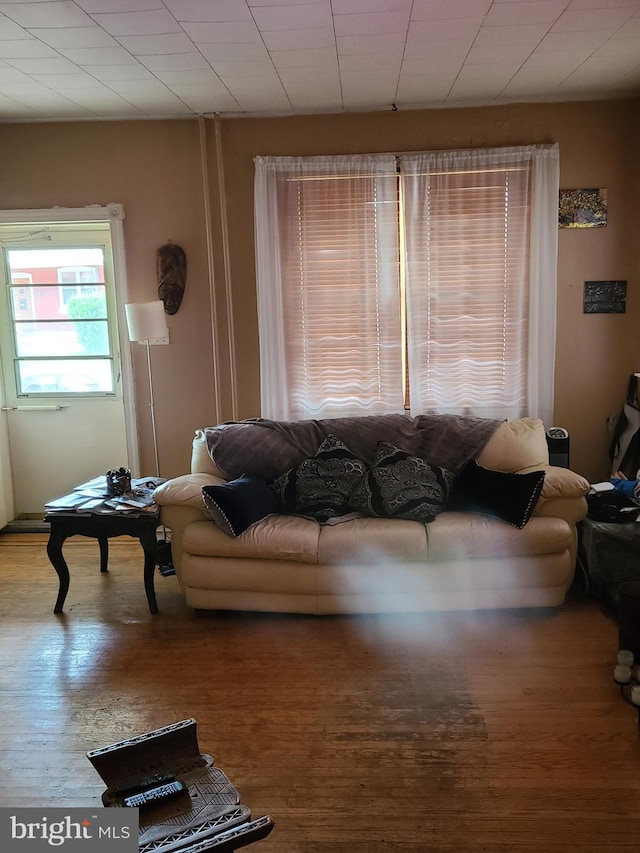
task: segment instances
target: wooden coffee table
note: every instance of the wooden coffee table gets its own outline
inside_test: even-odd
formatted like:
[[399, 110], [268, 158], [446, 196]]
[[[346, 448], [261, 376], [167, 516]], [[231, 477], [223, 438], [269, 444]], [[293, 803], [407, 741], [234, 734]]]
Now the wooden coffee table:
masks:
[[144, 586], [150, 611], [153, 615], [158, 613], [154, 584], [154, 575], [157, 557], [157, 541], [156, 530], [160, 524], [158, 507], [152, 511], [140, 513], [113, 512], [88, 515], [71, 512], [48, 512], [43, 519], [50, 524], [50, 534], [47, 546], [47, 554], [59, 578], [59, 590], [53, 613], [59, 614], [63, 612], [63, 606], [69, 588], [70, 574], [68, 566], [62, 553], [62, 548], [66, 539], [75, 535], [81, 535], [98, 539], [100, 550], [100, 573], [108, 572], [108, 539], [112, 537], [126, 535], [139, 539], [144, 552]]

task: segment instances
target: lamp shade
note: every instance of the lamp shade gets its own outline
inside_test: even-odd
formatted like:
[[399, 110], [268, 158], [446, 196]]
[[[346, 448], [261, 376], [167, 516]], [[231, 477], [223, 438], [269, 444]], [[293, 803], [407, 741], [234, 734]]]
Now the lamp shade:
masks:
[[160, 299], [144, 303], [130, 303], [125, 305], [125, 312], [127, 322], [129, 341], [145, 341], [165, 337], [168, 332], [165, 317], [164, 304]]

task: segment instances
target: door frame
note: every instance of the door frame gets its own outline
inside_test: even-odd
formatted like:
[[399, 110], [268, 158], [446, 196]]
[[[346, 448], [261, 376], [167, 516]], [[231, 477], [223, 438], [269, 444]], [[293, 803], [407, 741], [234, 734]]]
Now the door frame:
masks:
[[[116, 321], [120, 353], [121, 383], [125, 424], [125, 436], [129, 468], [139, 471], [139, 445], [136, 425], [132, 354], [127, 332], [126, 316], [124, 306], [127, 300], [128, 289], [124, 245], [123, 221], [125, 216], [123, 205], [118, 203], [110, 203], [104, 206], [94, 205], [78, 208], [58, 208], [0, 210], [0, 225], [28, 223], [95, 221], [103, 222], [108, 221], [110, 225], [113, 260], [116, 310]], [[8, 463], [3, 454], [0, 458], [0, 471], [4, 485], [4, 500], [0, 494], [0, 511], [3, 503], [8, 504], [7, 495], [9, 491], [13, 495], [12, 470], [4, 470]], [[5, 430], [7, 413], [1, 412], [3, 423], [0, 430]], [[10, 505], [4, 508], [10, 515], [15, 509]]]

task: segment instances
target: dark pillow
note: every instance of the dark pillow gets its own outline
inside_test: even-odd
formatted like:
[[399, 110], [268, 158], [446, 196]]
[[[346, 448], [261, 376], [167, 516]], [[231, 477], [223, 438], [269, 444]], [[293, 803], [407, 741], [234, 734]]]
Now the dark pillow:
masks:
[[475, 459], [468, 463], [455, 480], [450, 503], [448, 509], [474, 512], [502, 520], [518, 528], [524, 527], [531, 517], [544, 483], [545, 471], [536, 471], [523, 474], [508, 473], [482, 467]]
[[250, 476], [243, 476], [239, 478], [220, 485], [203, 486], [202, 491], [205, 508], [212, 519], [224, 532], [233, 537], [237, 536], [251, 526], [269, 515], [280, 512], [280, 502], [277, 496], [264, 480]]
[[286, 511], [308, 516], [319, 521], [325, 521], [351, 512], [350, 497], [355, 487], [367, 470], [367, 464], [355, 456], [345, 444], [334, 435], [328, 435], [312, 456], [273, 480], [271, 486], [280, 499]]
[[377, 452], [371, 467], [359, 483], [351, 498], [352, 508], [370, 516], [407, 519], [427, 523], [433, 520], [444, 509], [454, 477], [452, 473], [385, 442], [379, 442]]

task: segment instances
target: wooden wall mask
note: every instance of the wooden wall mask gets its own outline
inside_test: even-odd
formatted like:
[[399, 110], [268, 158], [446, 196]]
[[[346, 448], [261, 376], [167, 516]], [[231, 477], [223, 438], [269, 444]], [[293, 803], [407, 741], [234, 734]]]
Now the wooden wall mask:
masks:
[[157, 252], [157, 276], [159, 285], [158, 290], [159, 297], [164, 303], [165, 312], [170, 315], [174, 315], [178, 311], [183, 298], [186, 281], [186, 256], [184, 250], [179, 246], [169, 243], [160, 247]]

